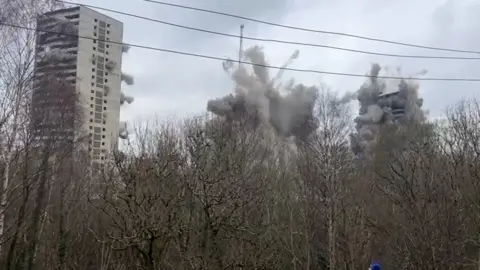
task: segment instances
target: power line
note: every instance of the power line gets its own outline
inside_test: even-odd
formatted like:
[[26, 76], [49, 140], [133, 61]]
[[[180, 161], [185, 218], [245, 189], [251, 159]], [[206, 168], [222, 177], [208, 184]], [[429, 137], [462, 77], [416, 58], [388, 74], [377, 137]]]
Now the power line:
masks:
[[243, 16], [237, 15], [216, 11], [205, 9], [182, 5], [159, 1], [153, 0], [143, 0], [143, 1], [157, 4], [162, 5], [169, 6], [197, 11], [219, 15], [241, 19], [263, 24], [289, 29], [316, 33], [336, 35], [378, 42], [398, 45], [432, 50], [453, 52], [475, 54], [480, 54], [480, 51], [463, 50], [457, 49], [445, 48], [428, 46], [394, 41], [364, 36], [346, 33], [330, 31], [305, 28], [287, 25], [280, 24], [247, 17]]
[[198, 28], [177, 24], [129, 13], [101, 7], [85, 4], [80, 4], [62, 0], [54, 0], [62, 3], [88, 7], [110, 12], [123, 15], [140, 19], [150, 21], [175, 27], [190, 30], [212, 34], [230, 37], [238, 39], [239, 38], [256, 41], [266, 42], [279, 43], [312, 47], [332, 49], [357, 53], [372, 55], [392, 57], [403, 58], [435, 59], [450, 60], [480, 60], [480, 57], [465, 57], [435, 56], [413, 55], [392, 54], [366, 51], [327, 45], [297, 42], [283, 40], [271, 39], [258, 38], [245, 36], [242, 37], [237, 35], [219, 32]]
[[[16, 28], [39, 32], [55, 34], [64, 36], [75, 37], [81, 39], [101, 41], [112, 44], [123, 45], [150, 50], [172, 53], [173, 54], [183, 55], [207, 59], [222, 61], [233, 61], [232, 59], [206, 55], [193, 53], [183, 52], [174, 50], [152, 47], [143, 45], [103, 40], [97, 38], [75, 35], [52, 31], [38, 29], [5, 23], [0, 23], [0, 25]], [[359, 74], [347, 73], [324, 71], [305, 69], [285, 68], [277, 66], [265, 65], [245, 61], [241, 61], [239, 63], [254, 66], [258, 66], [268, 68], [298, 72], [332, 75], [354, 77], [370, 78], [372, 76], [365, 74]], [[376, 78], [387, 79], [407, 79], [425, 81], [457, 81], [480, 82], [480, 78], [474, 78], [470, 79], [466, 78], [417, 78], [410, 77], [410, 78], [394, 76], [376, 76]]]

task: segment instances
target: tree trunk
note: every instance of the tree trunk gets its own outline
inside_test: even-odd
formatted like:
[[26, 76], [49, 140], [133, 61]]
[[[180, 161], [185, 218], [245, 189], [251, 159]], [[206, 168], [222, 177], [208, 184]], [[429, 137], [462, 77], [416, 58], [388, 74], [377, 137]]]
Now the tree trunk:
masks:
[[33, 220], [29, 235], [30, 235], [30, 244], [27, 253], [27, 270], [34, 270], [34, 265], [36, 252], [39, 239], [39, 235], [41, 224], [41, 217], [42, 207], [44, 207], [44, 201], [46, 194], [46, 187], [48, 176], [49, 151], [45, 151], [42, 162], [41, 169], [40, 181], [33, 214]]

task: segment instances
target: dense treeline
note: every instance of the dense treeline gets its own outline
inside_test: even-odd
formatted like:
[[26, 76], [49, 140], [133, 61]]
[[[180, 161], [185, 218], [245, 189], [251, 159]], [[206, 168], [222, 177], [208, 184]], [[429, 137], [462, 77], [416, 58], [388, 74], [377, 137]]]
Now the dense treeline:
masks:
[[477, 127], [480, 123], [478, 103], [460, 103], [453, 109], [445, 123], [406, 126], [399, 130], [385, 130], [371, 161], [358, 161], [348, 148], [349, 117], [340, 118], [333, 110], [319, 110], [325, 123], [306, 141], [300, 142], [294, 152], [289, 144], [276, 139], [268, 141], [263, 131], [248, 131], [241, 122], [235, 125], [202, 117], [180, 124], [170, 123], [139, 128], [136, 140], [121, 153], [116, 153], [112, 162], [100, 176], [92, 178], [85, 174], [88, 166], [77, 157], [50, 158], [47, 162], [29, 162], [28, 152], [33, 160], [42, 161], [49, 152], [24, 149], [13, 159], [2, 248], [2, 258], [11, 269], [22, 269], [33, 259], [32, 269], [177, 269], [362, 269], [373, 259], [379, 259], [387, 267], [398, 269], [477, 269], [479, 256], [478, 235], [479, 178], [480, 174], [478, 142], [480, 138]]
[[[29, 119], [33, 112], [29, 104], [35, 35], [2, 26], [1, 31], [0, 169], [2, 179], [0, 205], [0, 257], [2, 269], [292, 269], [366, 269], [372, 259], [380, 260], [385, 269], [480, 269], [480, 162], [480, 104], [474, 101], [461, 102], [450, 109], [445, 120], [437, 123], [411, 123], [401, 127], [384, 127], [370, 159], [359, 159], [350, 151], [348, 136], [353, 122], [347, 107], [338, 105], [335, 94], [327, 90], [321, 92], [315, 108], [320, 127], [304, 141], [285, 141], [261, 129], [252, 130], [247, 121], [230, 123], [206, 116], [189, 119], [182, 122], [156, 122], [140, 125], [135, 131], [135, 139], [112, 156], [104, 171], [94, 177], [88, 174], [88, 161], [77, 151], [58, 143], [58, 134], [45, 134], [48, 143], [38, 144]], [[50, 0], [38, 1], [20, 1], [25, 15], [9, 18], [20, 24], [34, 24], [33, 15], [56, 7]], [[73, 113], [65, 107], [66, 113], [54, 119], [58, 124], [71, 119]], [[55, 85], [65, 91], [65, 85]], [[20, 7], [12, 5], [9, 10]]]

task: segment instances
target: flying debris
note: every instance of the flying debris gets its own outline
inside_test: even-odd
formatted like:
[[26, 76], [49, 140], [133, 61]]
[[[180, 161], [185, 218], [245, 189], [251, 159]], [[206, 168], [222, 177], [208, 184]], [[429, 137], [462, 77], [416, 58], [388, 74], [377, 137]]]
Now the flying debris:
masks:
[[[418, 95], [418, 84], [412, 80], [402, 79], [387, 83], [377, 77], [381, 69], [380, 65], [374, 64], [371, 68], [368, 81], [362, 85], [356, 93], [347, 93], [341, 101], [347, 102], [356, 97], [360, 103], [359, 114], [355, 119], [356, 127], [356, 132], [351, 135], [351, 142], [352, 150], [357, 154], [366, 154], [371, 148], [376, 141], [381, 126], [391, 124], [400, 124], [413, 121], [420, 123], [426, 120], [425, 114], [422, 109], [423, 101]], [[425, 74], [427, 71], [423, 71], [417, 74]]]
[[230, 72], [230, 71], [234, 66], [234, 61], [230, 59], [228, 59], [222, 62], [222, 66], [225, 72]]
[[[210, 100], [207, 105], [207, 110], [219, 116], [225, 117], [227, 121], [233, 121], [243, 119], [250, 119], [256, 128], [261, 125], [269, 129], [274, 130], [277, 135], [284, 137], [289, 137], [304, 138], [317, 128], [318, 124], [313, 114], [314, 107], [318, 94], [318, 89], [315, 87], [308, 87], [301, 84], [294, 85], [292, 81], [286, 88], [277, 83], [282, 75], [282, 68], [279, 72], [272, 80], [270, 76], [267, 62], [262, 48], [257, 45], [246, 50], [244, 54], [244, 59], [256, 64], [253, 68], [253, 72], [249, 72], [243, 65], [237, 66], [231, 75], [232, 78], [235, 83], [235, 93], [216, 99]], [[282, 67], [284, 68], [298, 57], [299, 52], [297, 50]], [[223, 66], [225, 70], [229, 70], [234, 63], [230, 62]], [[285, 94], [280, 93], [283, 89]]]

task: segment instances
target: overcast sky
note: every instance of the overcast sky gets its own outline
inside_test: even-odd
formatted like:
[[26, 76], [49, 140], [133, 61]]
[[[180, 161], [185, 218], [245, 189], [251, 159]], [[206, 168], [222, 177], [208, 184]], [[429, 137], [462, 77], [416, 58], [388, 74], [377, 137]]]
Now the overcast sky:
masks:
[[[251, 0], [168, 0], [173, 3], [209, 9], [294, 26], [347, 33], [422, 45], [480, 51], [480, 42], [478, 16], [480, 12], [480, 1], [465, 0]], [[135, 86], [124, 86], [124, 92], [135, 97], [136, 102], [123, 108], [122, 118], [126, 120], [136, 119], [158, 115], [162, 117], [172, 115], [181, 117], [205, 111], [208, 99], [222, 96], [232, 92], [232, 82], [224, 72], [220, 61], [204, 59], [135, 48], [124, 57], [123, 70], [135, 76]], [[77, 0], [78, 3], [95, 5], [188, 26], [239, 35], [239, 25], [245, 24], [244, 36], [323, 44], [354, 49], [397, 54], [432, 55], [476, 57], [470, 54], [457, 54], [406, 47], [331, 35], [318, 34], [285, 29], [222, 16], [160, 5], [139, 0]], [[476, 60], [402, 59], [391, 57], [375, 56], [321, 48], [312, 48], [286, 44], [262, 43], [245, 40], [245, 48], [257, 44], [263, 46], [270, 65], [281, 65], [296, 50], [300, 50], [300, 56], [290, 67], [294, 68], [365, 74], [372, 63], [376, 62], [393, 70], [401, 66], [403, 75], [411, 75], [425, 69], [429, 72], [424, 77], [480, 78], [480, 62]], [[124, 22], [124, 42], [207, 55], [236, 58], [238, 54], [238, 39], [186, 30], [116, 14], [104, 13]], [[445, 107], [463, 98], [478, 97], [480, 82], [431, 82], [421, 81], [420, 93], [431, 116], [437, 117], [443, 113]], [[292, 72], [285, 72], [284, 79], [294, 78], [298, 83], [311, 84], [325, 83], [340, 93], [357, 90], [365, 79], [359, 78]]]

